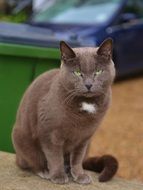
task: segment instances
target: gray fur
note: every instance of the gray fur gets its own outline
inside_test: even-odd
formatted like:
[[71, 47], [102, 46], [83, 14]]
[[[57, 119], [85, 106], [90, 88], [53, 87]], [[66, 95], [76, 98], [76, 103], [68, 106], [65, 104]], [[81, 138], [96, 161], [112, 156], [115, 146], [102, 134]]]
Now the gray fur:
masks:
[[[71, 49], [65, 42], [61, 42], [60, 46], [62, 59], [62, 65], [60, 69], [55, 69], [47, 72], [39, 76], [29, 87], [26, 91], [22, 99], [18, 110], [15, 124], [12, 136], [14, 147], [16, 152], [17, 164], [24, 169], [30, 169], [36, 173], [46, 170], [49, 172], [49, 179], [55, 183], [64, 183], [68, 182], [68, 176], [65, 171], [65, 163], [71, 167], [70, 172], [74, 180], [78, 183], [86, 184], [91, 182], [91, 178], [84, 171], [82, 167], [83, 160], [85, 159], [91, 137], [92, 137], [95, 131], [101, 122], [109, 106], [111, 97], [111, 85], [113, 81], [115, 73], [114, 65], [111, 58], [112, 50], [112, 44], [111, 40], [107, 40], [98, 48], [77, 48]], [[85, 112], [80, 109], [82, 102], [96, 104], [97, 109], [95, 114]], [[75, 76], [73, 72], [78, 68], [80, 69], [83, 75], [82, 77]], [[99, 77], [94, 75], [96, 69], [102, 69], [103, 71]], [[92, 87], [90, 93], [85, 86], [86, 83], [91, 83]]]

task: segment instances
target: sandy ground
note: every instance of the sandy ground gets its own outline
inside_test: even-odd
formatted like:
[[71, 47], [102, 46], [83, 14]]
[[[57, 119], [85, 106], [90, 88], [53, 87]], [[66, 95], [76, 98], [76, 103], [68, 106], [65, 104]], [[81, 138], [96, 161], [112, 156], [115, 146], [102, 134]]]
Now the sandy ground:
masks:
[[91, 173], [90, 171], [90, 175], [92, 176], [92, 183], [88, 185], [81, 185], [73, 182], [71, 178], [70, 179], [69, 183], [64, 185], [54, 184], [48, 180], [42, 179], [38, 176], [35, 175], [31, 172], [25, 171], [18, 168], [15, 163], [15, 155], [7, 153], [1, 152], [0, 153], [0, 190], [32, 190], [30, 189], [39, 190], [143, 190], [143, 184], [136, 181], [129, 181], [117, 178], [115, 178], [110, 181], [106, 183], [102, 183], [98, 182], [98, 177], [95, 173], [95, 172]]
[[96, 132], [93, 138], [90, 151], [90, 156], [96, 155], [111, 154], [117, 157], [120, 165], [118, 173], [118, 176], [128, 179], [135, 179], [143, 181], [143, 77], [124, 81], [117, 83], [113, 85], [113, 99], [111, 108], [107, 114], [100, 128]]

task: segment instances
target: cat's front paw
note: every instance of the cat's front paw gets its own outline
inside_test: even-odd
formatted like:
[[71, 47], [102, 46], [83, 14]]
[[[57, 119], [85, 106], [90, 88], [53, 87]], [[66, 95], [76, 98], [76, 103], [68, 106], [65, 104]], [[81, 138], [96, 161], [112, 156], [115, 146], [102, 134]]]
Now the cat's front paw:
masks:
[[91, 177], [87, 174], [83, 173], [85, 174], [79, 174], [78, 176], [74, 177], [74, 181], [80, 184], [90, 184], [92, 181]]
[[68, 183], [69, 180], [67, 174], [65, 173], [59, 173], [61, 174], [57, 173], [59, 174], [53, 174], [55, 175], [51, 176], [50, 180], [54, 183], [59, 184], [63, 184]]

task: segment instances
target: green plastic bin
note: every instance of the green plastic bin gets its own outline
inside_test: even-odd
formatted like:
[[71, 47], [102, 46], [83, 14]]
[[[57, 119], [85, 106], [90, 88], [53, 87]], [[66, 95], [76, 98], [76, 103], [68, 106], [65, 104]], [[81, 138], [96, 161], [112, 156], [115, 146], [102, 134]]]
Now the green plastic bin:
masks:
[[28, 86], [34, 79], [36, 77], [40, 74], [46, 71], [60, 66], [59, 55], [59, 50], [55, 48], [48, 48], [24, 45], [12, 44], [4, 43], [0, 43], [0, 150], [4, 151], [13, 152], [13, 148], [11, 140], [11, 133], [13, 125], [14, 124], [17, 110], [20, 100], [25, 90]]

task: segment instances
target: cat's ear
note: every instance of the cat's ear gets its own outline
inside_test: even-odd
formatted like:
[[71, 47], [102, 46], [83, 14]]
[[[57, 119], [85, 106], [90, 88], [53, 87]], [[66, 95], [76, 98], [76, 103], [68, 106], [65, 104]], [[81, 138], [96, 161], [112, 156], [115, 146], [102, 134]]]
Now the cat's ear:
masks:
[[71, 59], [76, 57], [76, 54], [75, 53], [69, 45], [63, 41], [61, 41], [60, 44], [61, 57], [64, 61], [65, 60]]
[[104, 57], [108, 59], [111, 59], [112, 57], [113, 44], [113, 40], [111, 38], [107, 38], [109, 39], [104, 40], [100, 46], [99, 47], [97, 51], [97, 54]]

